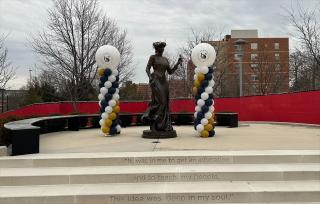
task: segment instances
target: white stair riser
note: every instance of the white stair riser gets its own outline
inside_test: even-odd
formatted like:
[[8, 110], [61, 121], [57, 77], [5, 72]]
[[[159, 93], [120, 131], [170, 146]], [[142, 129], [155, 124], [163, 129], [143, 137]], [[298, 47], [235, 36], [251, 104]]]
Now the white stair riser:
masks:
[[280, 202], [294, 203], [295, 202], [316, 202], [320, 200], [320, 194], [316, 191], [308, 191], [306, 192], [234, 192], [232, 193], [224, 192], [219, 193], [215, 192], [199, 193], [181, 193], [159, 194], [124, 194], [120, 195], [116, 194], [112, 195], [87, 195], [65, 196], [58, 196], [54, 195], [50, 196], [25, 197], [7, 198], [0, 198], [0, 204], [26, 204], [28, 203], [37, 204], [49, 203], [52, 204], [68, 204], [72, 203], [77, 204], [105, 204], [109, 203], [116, 204], [156, 204], [191, 204], [198, 203], [196, 204], [227, 203], [235, 203]]
[[152, 173], [130, 174], [106, 174], [70, 175], [58, 175], [36, 176], [19, 176], [15, 177], [11, 176], [0, 176], [0, 186], [8, 186], [31, 185], [46, 185], [69, 184], [84, 184], [107, 183], [131, 183], [154, 182], [184, 182], [207, 181], [281, 181], [304, 180], [320, 180], [320, 171], [297, 171], [293, 172], [289, 172], [192, 172], [182, 173], [184, 172], [176, 173]]
[[84, 166], [100, 166], [123, 165], [172, 165], [195, 164], [261, 164], [284, 163], [320, 163], [320, 155], [274, 155], [270, 156], [264, 155], [254, 155], [250, 156], [196, 156], [162, 157], [135, 157], [137, 158], [130, 157], [108, 158], [77, 158], [33, 159], [4, 159], [0, 160], [0, 168], [21, 167], [61, 167]]

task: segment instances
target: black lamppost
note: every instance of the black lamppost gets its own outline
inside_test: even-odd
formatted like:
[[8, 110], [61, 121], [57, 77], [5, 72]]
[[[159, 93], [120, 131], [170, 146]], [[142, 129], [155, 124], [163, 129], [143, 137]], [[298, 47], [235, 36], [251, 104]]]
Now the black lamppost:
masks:
[[243, 45], [247, 42], [243, 39], [238, 39], [235, 43], [237, 46], [238, 47], [236, 51], [237, 51], [237, 55], [239, 59], [239, 85], [240, 97], [243, 96], [243, 49], [242, 45]]

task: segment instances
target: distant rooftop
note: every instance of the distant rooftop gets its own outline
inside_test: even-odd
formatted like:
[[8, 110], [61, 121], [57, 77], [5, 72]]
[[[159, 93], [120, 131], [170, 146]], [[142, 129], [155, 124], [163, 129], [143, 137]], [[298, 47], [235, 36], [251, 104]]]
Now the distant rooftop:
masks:
[[231, 30], [231, 38], [258, 38], [258, 30], [256, 29], [253, 29], [249, 30]]

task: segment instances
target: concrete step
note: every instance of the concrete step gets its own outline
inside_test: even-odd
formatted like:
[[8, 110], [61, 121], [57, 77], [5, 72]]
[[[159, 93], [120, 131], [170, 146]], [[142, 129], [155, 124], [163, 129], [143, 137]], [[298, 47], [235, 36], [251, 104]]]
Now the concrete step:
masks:
[[300, 202], [304, 203], [313, 202], [320, 202], [320, 185], [319, 181], [261, 181], [243, 182], [238, 181], [234, 182], [197, 182], [145, 183], [89, 184], [67, 185], [51, 185], [0, 187], [0, 204], [27, 204], [25, 203], [39, 204], [47, 203], [54, 204], [102, 204], [111, 203], [115, 204], [124, 203], [155, 204], [164, 203], [169, 204], [173, 203], [176, 204], [181, 203], [185, 204], [222, 203], [268, 203], [285, 202], [289, 203]]
[[84, 166], [132, 165], [172, 165], [195, 164], [261, 164], [284, 163], [320, 163], [320, 150], [265, 150], [263, 151], [170, 151], [148, 152], [121, 152], [99, 153], [80, 153], [58, 154], [45, 154], [27, 155], [12, 157], [0, 157], [0, 168], [17, 167], [61, 167]]
[[45, 185], [68, 184], [83, 184], [106, 183], [128, 183], [151, 182], [184, 182], [207, 181], [268, 181], [313, 180], [320, 180], [320, 167], [319, 163], [301, 163], [299, 164], [292, 163], [288, 164], [224, 164], [190, 165], [175, 165], [121, 166], [98, 166], [76, 167], [52, 167], [30, 168], [4, 168], [0, 169], [0, 186], [29, 185]]

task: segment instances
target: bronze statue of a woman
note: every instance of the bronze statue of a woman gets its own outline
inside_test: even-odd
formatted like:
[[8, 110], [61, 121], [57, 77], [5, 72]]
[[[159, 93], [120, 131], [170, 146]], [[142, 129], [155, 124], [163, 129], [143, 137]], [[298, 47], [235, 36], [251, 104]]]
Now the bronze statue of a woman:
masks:
[[[142, 117], [142, 121], [150, 125], [150, 130], [143, 131], [143, 138], [171, 138], [177, 136], [175, 130], [173, 130], [171, 123], [169, 105], [169, 85], [166, 76], [166, 72], [171, 75], [177, 70], [179, 66], [182, 62], [182, 58], [180, 57], [175, 65], [171, 69], [168, 59], [162, 56], [164, 51], [164, 47], [166, 46], [166, 42], [154, 42], [153, 46], [155, 50], [155, 54], [150, 56], [146, 69], [147, 74], [149, 78], [149, 84], [151, 88], [152, 93], [151, 97], [151, 101], [146, 112]], [[153, 67], [153, 73], [151, 73], [151, 67]]]

